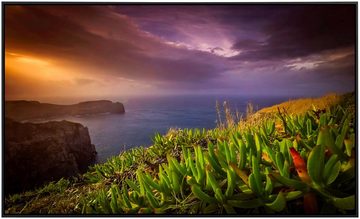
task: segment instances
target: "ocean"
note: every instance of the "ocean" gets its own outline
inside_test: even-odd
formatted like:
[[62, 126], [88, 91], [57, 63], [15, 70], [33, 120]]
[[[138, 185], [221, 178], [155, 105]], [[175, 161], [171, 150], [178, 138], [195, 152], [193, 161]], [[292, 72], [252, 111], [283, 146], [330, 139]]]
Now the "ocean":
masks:
[[108, 114], [77, 116], [66, 116], [57, 118], [51, 120], [66, 120], [80, 123], [89, 128], [90, 137], [92, 142], [96, 147], [98, 154], [97, 162], [102, 163], [112, 156], [118, 155], [122, 151], [133, 147], [140, 146], [149, 147], [152, 142], [152, 138], [156, 133], [165, 134], [169, 128], [204, 128], [208, 129], [215, 128], [217, 115], [216, 110], [216, 101], [222, 104], [226, 100], [233, 111], [237, 110], [245, 115], [247, 103], [250, 102], [258, 109], [276, 104], [288, 100], [290, 97], [252, 97], [230, 96], [188, 96], [135, 97], [124, 99], [112, 99], [112, 101], [119, 101], [124, 104], [126, 113], [122, 114]]

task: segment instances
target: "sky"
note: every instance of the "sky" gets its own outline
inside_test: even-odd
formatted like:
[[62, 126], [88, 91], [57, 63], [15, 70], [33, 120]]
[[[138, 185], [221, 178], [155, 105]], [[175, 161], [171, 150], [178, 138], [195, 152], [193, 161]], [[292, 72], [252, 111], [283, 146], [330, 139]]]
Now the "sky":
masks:
[[197, 94], [292, 96], [319, 96], [331, 92], [346, 92], [355, 90], [355, 5], [260, 5], [242, 5], [5, 5], [5, 99], [51, 100], [57, 98], [100, 98], [112, 96]]

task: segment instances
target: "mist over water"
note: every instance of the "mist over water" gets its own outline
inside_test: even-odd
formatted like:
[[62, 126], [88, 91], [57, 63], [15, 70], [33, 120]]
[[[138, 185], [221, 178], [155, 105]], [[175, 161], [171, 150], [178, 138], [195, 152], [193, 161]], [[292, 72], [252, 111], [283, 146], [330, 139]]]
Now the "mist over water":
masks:
[[288, 100], [290, 97], [257, 97], [221, 96], [165, 96], [161, 97], [133, 97], [123, 101], [125, 108], [125, 114], [106, 114], [83, 116], [69, 116], [61, 117], [51, 120], [66, 120], [80, 123], [88, 127], [92, 143], [95, 144], [98, 155], [98, 162], [101, 163], [106, 161], [109, 157], [117, 155], [123, 150], [138, 146], [150, 146], [155, 133], [165, 134], [169, 128], [203, 128], [210, 129], [216, 127], [216, 101], [222, 104], [226, 100], [230, 105], [232, 111], [238, 110], [241, 113], [245, 114], [247, 102], [252, 102], [255, 107], [259, 109], [264, 107], [273, 105]]

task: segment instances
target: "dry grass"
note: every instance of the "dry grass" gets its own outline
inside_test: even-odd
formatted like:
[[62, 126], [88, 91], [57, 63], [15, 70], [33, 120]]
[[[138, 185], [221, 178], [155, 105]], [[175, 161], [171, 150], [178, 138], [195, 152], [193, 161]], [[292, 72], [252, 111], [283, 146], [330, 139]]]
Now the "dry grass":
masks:
[[313, 109], [313, 105], [316, 109], [325, 109], [330, 106], [333, 105], [337, 104], [341, 101], [342, 97], [342, 95], [337, 95], [339, 94], [331, 93], [333, 94], [328, 94], [322, 97], [316, 98], [304, 98], [292, 100], [285, 102], [269, 107], [264, 108], [258, 111], [257, 113], [273, 113], [278, 111], [278, 108], [283, 109], [285, 109], [286, 112], [290, 114], [301, 114], [309, 110]]
[[355, 113], [355, 92], [343, 94], [330, 93], [324, 96], [316, 98], [302, 98], [291, 100], [269, 107], [264, 108], [254, 113], [247, 115], [246, 119], [239, 122], [238, 126], [240, 130], [242, 129], [256, 126], [262, 123], [264, 120], [275, 119], [277, 126], [280, 121], [277, 120], [275, 115], [278, 113], [278, 108], [282, 113], [285, 112], [291, 115], [299, 115], [303, 114], [308, 111], [314, 109], [314, 106], [318, 110], [322, 110], [338, 104], [344, 106], [349, 109]]

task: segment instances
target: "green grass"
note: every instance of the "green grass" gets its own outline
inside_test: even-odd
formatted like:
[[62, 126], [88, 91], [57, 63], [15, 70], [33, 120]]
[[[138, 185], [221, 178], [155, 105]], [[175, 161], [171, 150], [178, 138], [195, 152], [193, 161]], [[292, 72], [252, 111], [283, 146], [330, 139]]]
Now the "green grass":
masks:
[[[111, 158], [105, 163], [92, 166], [88, 172], [78, 177], [53, 183], [37, 190], [7, 197], [5, 204], [6, 213], [15, 214], [60, 214], [155, 214], [159, 213], [176, 214], [330, 214], [355, 214], [355, 158], [354, 103], [351, 94], [334, 98], [325, 97], [312, 104], [311, 108], [297, 108], [296, 113], [291, 110], [291, 104], [308, 105], [308, 99], [285, 103], [270, 110], [265, 108], [261, 117], [256, 113], [239, 122], [234, 120], [229, 109], [225, 109], [226, 117], [219, 127], [211, 130], [199, 129], [171, 129], [164, 137], [158, 134], [154, 136], [152, 146], [148, 148], [134, 148]], [[289, 106], [286, 110], [277, 110]]]

